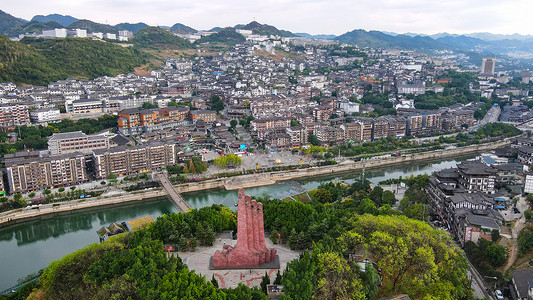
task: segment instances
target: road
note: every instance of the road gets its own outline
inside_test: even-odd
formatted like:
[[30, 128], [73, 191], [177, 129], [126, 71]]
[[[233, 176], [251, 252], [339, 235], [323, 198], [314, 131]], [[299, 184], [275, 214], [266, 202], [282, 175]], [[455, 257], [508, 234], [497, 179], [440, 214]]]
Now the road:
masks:
[[[512, 238], [510, 241], [510, 246], [509, 246], [511, 250], [509, 254], [508, 260], [504, 270], [506, 270], [513, 266], [517, 258], [518, 253], [517, 240], [519, 232], [525, 227], [525, 217], [523, 214], [522, 216], [514, 225], [512, 229]], [[518, 207], [522, 208], [521, 212], [523, 213], [524, 209], [523, 207], [527, 207], [527, 203], [525, 201], [525, 197], [520, 197], [519, 203], [516, 203]]]
[[479, 122], [479, 126], [485, 125], [485, 124], [497, 122], [499, 118], [501, 111], [501, 110], [499, 106], [495, 105], [496, 106], [493, 106], [488, 110], [483, 119]]

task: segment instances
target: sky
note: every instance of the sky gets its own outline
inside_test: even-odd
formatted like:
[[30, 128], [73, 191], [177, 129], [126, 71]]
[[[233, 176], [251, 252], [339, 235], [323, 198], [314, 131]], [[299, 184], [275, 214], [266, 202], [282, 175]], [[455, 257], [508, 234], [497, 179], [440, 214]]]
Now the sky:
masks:
[[530, 24], [530, 11], [533, 11], [533, 0], [443, 0], [439, 1], [425, 0], [227, 0], [44, 0], [0, 0], [0, 9], [16, 17], [30, 20], [34, 15], [61, 14], [111, 25], [124, 22], [134, 23], [141, 22], [155, 26], [171, 26], [176, 23], [181, 23], [196, 29], [205, 30], [218, 26], [222, 27], [248, 23], [254, 20], [293, 32], [303, 32], [313, 34], [332, 34], [339, 35], [355, 29], [376, 30], [400, 33], [418, 33], [431, 34], [444, 32], [460, 34], [478, 32], [489, 32], [499, 34], [533, 34], [533, 28]]

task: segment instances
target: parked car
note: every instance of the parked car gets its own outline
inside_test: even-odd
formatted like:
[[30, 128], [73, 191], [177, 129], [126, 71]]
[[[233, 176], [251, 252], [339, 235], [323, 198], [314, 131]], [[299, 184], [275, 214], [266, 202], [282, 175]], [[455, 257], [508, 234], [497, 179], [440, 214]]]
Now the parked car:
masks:
[[504, 297], [502, 292], [500, 291], [502, 290], [496, 290], [495, 292], [497, 300], [504, 300]]

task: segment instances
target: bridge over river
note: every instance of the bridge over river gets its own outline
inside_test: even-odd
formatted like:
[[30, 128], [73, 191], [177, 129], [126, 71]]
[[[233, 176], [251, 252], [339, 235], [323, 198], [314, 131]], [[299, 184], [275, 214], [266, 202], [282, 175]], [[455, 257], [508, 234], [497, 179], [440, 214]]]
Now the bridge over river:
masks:
[[161, 182], [163, 187], [166, 191], [168, 195], [178, 208], [184, 212], [186, 212], [191, 208], [190, 206], [177, 191], [173, 185], [171, 183], [168, 178], [166, 174], [162, 173], [158, 173], [157, 175], [156, 173], [156, 178]]

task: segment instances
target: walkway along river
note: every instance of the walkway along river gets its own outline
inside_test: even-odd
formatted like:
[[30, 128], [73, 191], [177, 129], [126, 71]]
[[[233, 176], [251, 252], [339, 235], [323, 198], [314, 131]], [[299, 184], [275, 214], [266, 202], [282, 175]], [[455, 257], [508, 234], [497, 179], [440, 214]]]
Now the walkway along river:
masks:
[[[72, 213], [63, 215], [46, 215], [40, 220], [31, 221], [0, 229], [0, 291], [15, 285], [18, 279], [44, 268], [52, 261], [58, 259], [87, 245], [98, 242], [96, 230], [115, 221], [122, 221], [150, 215], [155, 218], [165, 213], [178, 212], [174, 204], [165, 197], [147, 200], [123, 203], [113, 206], [97, 207], [86, 210], [73, 211]], [[303, 179], [285, 181], [266, 186], [246, 188], [246, 193], [255, 196], [270, 196], [274, 198], [280, 198], [315, 188], [322, 183], [331, 181], [342, 180], [350, 183], [361, 176], [360, 171], [311, 177]], [[365, 177], [374, 183], [387, 179], [428, 173], [445, 168], [454, 167], [458, 161], [462, 161], [475, 156], [471, 155], [451, 159], [429, 162], [420, 162], [402, 165], [390, 166], [385, 169], [367, 169]], [[233, 209], [236, 198], [236, 191], [230, 191], [221, 188], [183, 194], [184, 199], [193, 207], [198, 208], [215, 204], [225, 205]]]

